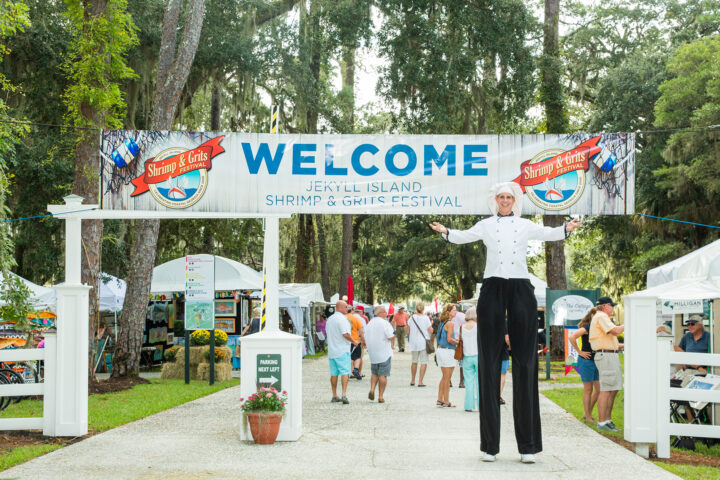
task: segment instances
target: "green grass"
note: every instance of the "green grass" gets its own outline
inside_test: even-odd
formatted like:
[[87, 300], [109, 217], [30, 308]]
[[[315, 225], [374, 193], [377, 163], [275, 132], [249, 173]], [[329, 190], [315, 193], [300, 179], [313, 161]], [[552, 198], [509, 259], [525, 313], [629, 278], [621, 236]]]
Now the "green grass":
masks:
[[664, 469], [682, 478], [690, 480], [706, 480], [704, 479], [713, 480], [720, 479], [720, 471], [718, 471], [718, 467], [706, 466], [696, 466], [684, 464], [672, 464], [656, 461], [654, 463]]
[[[582, 396], [583, 390], [578, 388], [559, 388], [542, 392], [544, 395], [577, 418], [582, 421], [584, 411], [582, 403]], [[623, 411], [624, 397], [622, 390], [618, 392], [615, 400], [612, 415], [613, 422], [620, 429], [624, 429], [624, 409]], [[601, 431], [602, 435], [613, 436], [619, 438], [623, 437], [622, 432], [611, 432]], [[584, 422], [588, 426], [597, 431], [596, 425]], [[597, 419], [597, 406], [593, 411], [593, 416]]]
[[8, 453], [0, 456], [0, 472], [14, 466], [63, 447], [63, 443], [58, 443], [56, 444], [32, 445], [19, 447], [14, 449]]
[[[560, 388], [542, 392], [545, 396], [573, 415], [581, 421], [584, 412], [582, 404], [582, 389], [572, 388]], [[672, 464], [659, 461], [654, 461], [657, 465], [685, 479], [720, 479], [720, 468], [708, 466], [696, 466], [685, 464]], [[614, 422], [619, 429], [624, 429], [624, 400], [623, 391], [619, 391], [614, 404], [612, 417]], [[695, 451], [682, 451], [702, 457], [711, 457], [720, 458], [720, 444], [709, 447], [697, 441]], [[623, 438], [622, 432], [610, 432], [602, 431], [601, 434], [618, 438]], [[597, 431], [596, 426], [584, 422], [588, 427]], [[597, 419], [597, 408], [593, 413]], [[679, 449], [671, 448], [675, 451]]]
[[[128, 390], [106, 394], [92, 395], [88, 398], [88, 411], [89, 431], [95, 433], [102, 432], [208, 395], [240, 384], [239, 379], [233, 379], [210, 386], [207, 382], [193, 381], [187, 386], [182, 379], [163, 380], [152, 379], [150, 384], [140, 384]], [[0, 471], [61, 447], [65, 444], [61, 441], [57, 444], [20, 447], [0, 456]], [[42, 417], [43, 401], [35, 400], [24, 400], [19, 403], [10, 406], [0, 414], [0, 417], [9, 418]]]
[[[539, 359], [539, 373], [538, 375], [539, 381], [547, 383], [582, 383], [579, 373], [574, 368], [565, 376], [565, 361], [551, 361], [551, 377], [554, 376], [554, 379], [546, 380], [546, 363], [544, 359]], [[620, 363], [624, 373], [624, 358], [623, 354], [620, 354]]]

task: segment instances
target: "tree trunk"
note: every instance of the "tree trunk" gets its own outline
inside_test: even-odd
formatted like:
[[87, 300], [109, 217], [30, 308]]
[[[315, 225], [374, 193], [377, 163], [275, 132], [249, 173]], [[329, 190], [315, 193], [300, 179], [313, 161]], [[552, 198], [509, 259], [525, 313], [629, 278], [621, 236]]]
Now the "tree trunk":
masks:
[[543, 47], [543, 56], [540, 67], [541, 79], [541, 97], [545, 112], [547, 133], [565, 133], [568, 128], [568, 118], [565, 110], [562, 80], [562, 64], [559, 53], [559, 0], [545, 0], [544, 38]]
[[221, 92], [220, 85], [219, 81], [215, 80], [212, 83], [211, 101], [210, 116], [210, 131], [215, 132], [220, 131], [221, 108]]
[[346, 47], [344, 49], [343, 47], [341, 68], [343, 84], [343, 89], [347, 89], [350, 93], [350, 99], [343, 113], [346, 123], [350, 128], [351, 130], [345, 133], [353, 133], [354, 129], [354, 115], [355, 99], [354, 92], [355, 70], [355, 49]]
[[[187, 9], [182, 38], [178, 44], [176, 37], [182, 4], [182, 0], [170, 0], [166, 8], [162, 28], [162, 36], [157, 69], [156, 88], [153, 101], [153, 109], [150, 129], [158, 130], [171, 130], [182, 92], [191, 68], [201, 33], [205, 9], [205, 0], [197, 0], [190, 2]], [[159, 220], [140, 220], [137, 225], [135, 237], [131, 251], [130, 266], [124, 307], [119, 320], [118, 344], [112, 373], [113, 377], [138, 374], [142, 339], [150, 290], [152, 273], [156, 255], [159, 229]]]
[[[564, 250], [564, 241], [553, 241], [551, 242], [545, 242], [546, 268], [546, 275], [548, 286], [552, 290], [566, 289], [565, 257]], [[543, 222], [545, 226], [554, 227], [563, 225], [564, 221], [563, 216], [553, 215], [543, 215]]]
[[309, 281], [311, 272], [311, 261], [312, 251], [314, 247], [315, 239], [315, 235], [313, 221], [313, 216], [310, 214], [297, 214], [298, 224], [298, 235], [296, 245], [296, 260], [294, 276], [294, 282], [299, 283], [305, 283]]
[[113, 363], [112, 377], [138, 375], [148, 301], [156, 250], [156, 241], [159, 230], [159, 220], [139, 220], [136, 227], [136, 240], [133, 244], [133, 248], [128, 277], [128, 285], [122, 312], [118, 322], [118, 338]]
[[352, 252], [353, 230], [353, 216], [349, 214], [344, 214], [342, 217], [342, 232], [341, 255], [341, 259], [340, 282], [338, 290], [341, 297], [348, 293], [348, 279], [352, 274]]
[[[568, 121], [564, 106], [563, 93], [561, 78], [561, 62], [559, 56], [559, 33], [558, 29], [559, 17], [559, 0], [545, 0], [545, 8], [543, 58], [541, 64], [541, 97], [544, 105], [547, 129], [547, 133], [563, 133], [567, 131]], [[554, 289], [566, 289], [566, 283], [564, 246], [563, 242], [545, 242], [546, 266], [546, 275], [549, 288]], [[563, 224], [563, 217], [555, 215], [543, 215], [543, 222], [545, 226], [558, 226]]]
[[319, 258], [321, 273], [321, 287], [323, 291], [323, 296], [326, 301], [331, 297], [328, 259], [327, 250], [327, 245], [325, 227], [323, 215], [316, 215], [315, 222], [316, 220], [318, 235], [318, 242]]

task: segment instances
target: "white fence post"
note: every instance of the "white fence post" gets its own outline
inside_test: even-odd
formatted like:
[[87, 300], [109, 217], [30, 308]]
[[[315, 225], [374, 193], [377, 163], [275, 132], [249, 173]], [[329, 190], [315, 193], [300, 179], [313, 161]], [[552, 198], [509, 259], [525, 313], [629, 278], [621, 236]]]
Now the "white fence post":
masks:
[[656, 397], [657, 404], [656, 451], [658, 458], [670, 458], [670, 435], [669, 431], [670, 413], [669, 382], [671, 369], [669, 355], [672, 347], [670, 343], [665, 341], [659, 341], [656, 343], [657, 349], [657, 379], [656, 384], [657, 388]]
[[57, 388], [57, 337], [55, 332], [46, 332], [44, 336], [45, 342], [44, 382], [45, 386], [45, 392], [43, 400], [43, 435], [48, 436], [56, 436], [56, 410]]

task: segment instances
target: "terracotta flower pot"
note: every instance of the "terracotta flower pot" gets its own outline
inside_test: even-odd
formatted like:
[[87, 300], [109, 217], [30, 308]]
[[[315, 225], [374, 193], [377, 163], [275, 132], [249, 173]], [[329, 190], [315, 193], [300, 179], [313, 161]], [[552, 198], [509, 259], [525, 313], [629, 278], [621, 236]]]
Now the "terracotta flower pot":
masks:
[[280, 426], [282, 419], [282, 413], [276, 412], [248, 412], [247, 416], [250, 426], [252, 436], [256, 444], [273, 444], [278, 436]]

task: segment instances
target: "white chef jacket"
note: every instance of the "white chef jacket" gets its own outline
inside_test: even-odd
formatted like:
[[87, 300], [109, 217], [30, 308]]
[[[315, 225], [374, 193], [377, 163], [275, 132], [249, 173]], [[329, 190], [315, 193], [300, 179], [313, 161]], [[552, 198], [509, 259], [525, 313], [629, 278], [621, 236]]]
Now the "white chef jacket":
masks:
[[461, 244], [482, 240], [486, 244], [487, 256], [484, 278], [496, 277], [508, 279], [513, 278], [529, 278], [526, 260], [528, 244], [529, 240], [555, 241], [565, 239], [565, 225], [554, 227], [543, 227], [527, 219], [511, 215], [507, 216], [494, 216], [481, 220], [468, 230], [460, 230], [448, 229], [448, 234], [443, 234], [443, 238], [452, 243]]

